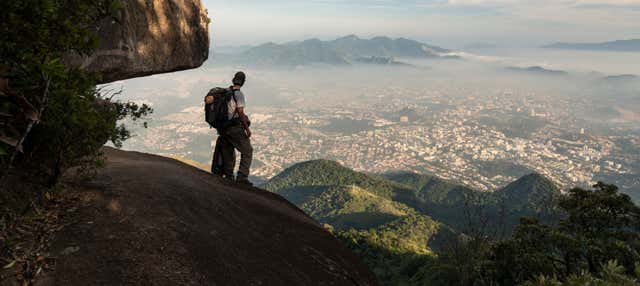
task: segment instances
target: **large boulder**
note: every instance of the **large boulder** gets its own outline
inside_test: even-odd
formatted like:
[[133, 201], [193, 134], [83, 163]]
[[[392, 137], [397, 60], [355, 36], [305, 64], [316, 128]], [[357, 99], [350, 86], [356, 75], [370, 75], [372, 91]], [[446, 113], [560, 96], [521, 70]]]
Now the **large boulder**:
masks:
[[102, 74], [101, 84], [126, 79], [154, 74], [197, 68], [208, 58], [209, 47], [208, 16], [200, 0], [124, 0], [122, 8], [115, 19], [105, 19], [101, 24], [98, 32], [100, 39], [100, 47], [91, 57], [69, 56], [67, 62], [73, 65], [80, 66], [88, 70]]
[[240, 186], [174, 160], [147, 154], [120, 151], [105, 147], [106, 167], [99, 170], [95, 178], [88, 182], [69, 181], [66, 195], [80, 202], [63, 215], [60, 224], [65, 226], [51, 242], [51, 254], [56, 257], [54, 269], [46, 273], [38, 285], [309, 285], [345, 285], [374, 286], [378, 284], [374, 275], [360, 260], [329, 232], [298, 208], [278, 195], [260, 189]]

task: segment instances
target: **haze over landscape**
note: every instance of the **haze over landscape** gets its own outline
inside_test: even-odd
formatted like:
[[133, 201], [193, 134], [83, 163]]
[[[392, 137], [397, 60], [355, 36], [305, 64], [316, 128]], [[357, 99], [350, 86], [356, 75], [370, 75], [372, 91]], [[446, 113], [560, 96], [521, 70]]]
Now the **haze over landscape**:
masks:
[[[439, 262], [428, 262], [435, 253], [446, 256], [456, 233], [472, 234], [486, 216], [484, 232], [510, 236], [520, 217], [531, 216], [552, 224], [560, 217], [556, 202], [558, 194], [576, 186], [588, 189], [598, 181], [613, 183], [638, 202], [640, 198], [640, 76], [640, 51], [638, 43], [640, 25], [631, 18], [640, 16], [640, 5], [632, 1], [360, 1], [309, 1], [287, 3], [283, 10], [267, 2], [214, 3], [231, 11], [244, 11], [240, 15], [219, 10], [213, 16], [213, 48], [211, 58], [202, 68], [177, 74], [161, 75], [114, 84], [123, 87], [127, 97], [151, 104], [157, 111], [148, 129], [136, 128], [137, 135], [123, 147], [177, 158], [208, 170], [213, 144], [212, 130], [202, 122], [201, 96], [212, 86], [225, 86], [235, 70], [244, 70], [250, 76], [245, 91], [253, 124], [254, 163], [252, 180], [266, 189], [280, 194], [330, 229], [354, 251], [360, 255], [384, 285], [418, 285], [434, 283]], [[261, 30], [251, 29], [259, 22]], [[477, 209], [476, 218], [468, 218]]]
[[[598, 181], [614, 183], [638, 202], [640, 198], [640, 82], [638, 65], [640, 53], [560, 50], [545, 48], [462, 51], [412, 40], [383, 37], [367, 38], [351, 35], [328, 40], [308, 39], [259, 45], [217, 52], [201, 69], [117, 83], [112, 87], [123, 87], [127, 97], [151, 104], [156, 110], [148, 129], [135, 128], [137, 136], [125, 143], [124, 149], [148, 152], [179, 159], [208, 170], [215, 132], [203, 122], [202, 97], [211, 86], [225, 86], [235, 70], [245, 70], [250, 79], [244, 90], [248, 97], [254, 133], [252, 139], [255, 151], [252, 180], [266, 189], [278, 193], [326, 226], [364, 260], [384, 285], [431, 285], [441, 260], [430, 261], [453, 247], [457, 233], [473, 233], [473, 225], [483, 225], [482, 218], [488, 218], [485, 232], [510, 234], [521, 216], [534, 216], [545, 222], [556, 222], [559, 215], [555, 202], [559, 193], [577, 186], [586, 188]], [[468, 203], [475, 195], [480, 203]]]
[[[281, 0], [175, 0], [169, 1], [49, 0], [0, 3], [0, 108], [0, 284], [19, 285], [448, 285], [555, 285], [640, 285], [640, 20], [640, 0]], [[235, 147], [241, 159], [238, 176], [210, 169], [217, 138], [224, 164]], [[232, 106], [231, 93], [244, 102], [244, 108]]]
[[[260, 45], [225, 54], [217, 53], [200, 69], [179, 74], [162, 75], [115, 84], [124, 88], [127, 97], [154, 105], [156, 112], [148, 130], [138, 129], [138, 135], [126, 144], [125, 148], [146, 151], [195, 161], [202, 165], [209, 165], [213, 133], [202, 121], [200, 97], [212, 86], [225, 86], [231, 73], [237, 69], [246, 70], [253, 80], [245, 89], [252, 97], [250, 112], [256, 128], [254, 143], [257, 149], [254, 175], [259, 182], [268, 180], [292, 164], [314, 159], [333, 159], [358, 170], [379, 173], [402, 170], [431, 174], [483, 190], [495, 190], [530, 172], [542, 173], [563, 187], [590, 185], [599, 180], [615, 181], [626, 191], [635, 195], [639, 192], [638, 128], [640, 106], [638, 68], [631, 59], [640, 59], [640, 54], [607, 52], [607, 58], [596, 57], [597, 52], [539, 49], [538, 56], [529, 56], [532, 50], [522, 53], [517, 50], [505, 57], [452, 50], [411, 40], [382, 37], [367, 39], [352, 35], [326, 41], [312, 39], [281, 44]], [[545, 64], [537, 60], [551, 54]], [[297, 146], [293, 153], [289, 146]]]
[[311, 38], [331, 39], [350, 34], [356, 34], [366, 37], [385, 35], [393, 37], [405, 37], [457, 49], [472, 45], [484, 44], [522, 48], [537, 47], [558, 42], [601, 42], [640, 38], [640, 29], [637, 19], [640, 3], [633, 0], [542, 0], [538, 1], [516, 0], [416, 0], [412, 1], [390, 0], [377, 1], [347, 0], [318, 1], [314, 0], [299, 1], [291, 0], [280, 1], [266, 0], [223, 1], [205, 0], [205, 4], [209, 7], [212, 20], [213, 45], [217, 47], [233, 45], [255, 45], [270, 41], [281, 42]]

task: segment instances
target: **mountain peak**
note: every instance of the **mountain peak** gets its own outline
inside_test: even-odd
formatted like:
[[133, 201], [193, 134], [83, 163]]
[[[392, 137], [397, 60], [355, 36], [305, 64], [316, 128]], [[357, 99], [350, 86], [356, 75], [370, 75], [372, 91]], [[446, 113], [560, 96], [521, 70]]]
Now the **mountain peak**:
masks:
[[343, 165], [336, 161], [325, 159], [315, 159], [317, 160], [312, 160], [295, 164], [290, 167], [289, 169], [300, 168], [323, 168], [327, 167], [338, 168], [342, 168], [347, 169], [347, 168], [343, 166]]
[[394, 39], [382, 36], [369, 39], [362, 39], [354, 35], [350, 35], [331, 41], [323, 41], [316, 38], [282, 44], [259, 45], [237, 56], [235, 60], [247, 63], [262, 65], [293, 67], [317, 64], [339, 65], [341, 66], [362, 63], [386, 65], [397, 65], [401, 64], [391, 59], [396, 58], [438, 58], [449, 50], [406, 39]]
[[286, 190], [298, 186], [302, 186], [310, 190], [324, 189], [335, 186], [353, 185], [367, 190], [379, 196], [388, 198], [391, 197], [393, 188], [390, 183], [384, 180], [370, 176], [361, 172], [358, 172], [344, 166], [337, 162], [328, 160], [315, 160], [296, 164], [288, 168], [265, 184], [264, 188], [271, 191], [280, 190]]
[[344, 41], [348, 40], [352, 41], [355, 40], [360, 40], [360, 38], [356, 35], [354, 34], [350, 34], [352, 35], [348, 35], [337, 39], [334, 41]]
[[521, 185], [525, 184], [530, 186], [534, 183], [542, 183], [552, 186], [550, 185], [556, 186], [553, 182], [543, 175], [539, 173], [535, 172], [534, 172], [527, 175], [525, 175], [508, 185], [505, 189], [508, 189], [510, 185], [511, 186]]
[[565, 71], [548, 69], [540, 66], [531, 66], [527, 67], [507, 67], [508, 70], [518, 72], [534, 74], [541, 75], [565, 76], [569, 75], [569, 73]]
[[372, 38], [371, 37], [371, 41], [391, 41], [393, 40], [389, 37], [385, 36], [377, 36]]
[[309, 38], [311, 39], [307, 39], [302, 42], [303, 44], [306, 43], [322, 43], [322, 41], [320, 39], [316, 38]]
[[546, 196], [554, 196], [560, 193], [560, 190], [556, 184], [544, 176], [538, 173], [531, 173], [520, 178], [497, 191], [497, 194], [502, 195], [509, 202], [519, 202], [523, 203], [535, 199]]
[[541, 174], [537, 172], [534, 172], [527, 175], [522, 176], [522, 177], [515, 181], [516, 183], [520, 181], [530, 181], [528, 182], [535, 181], [543, 181], [547, 182], [552, 183], [548, 178]]

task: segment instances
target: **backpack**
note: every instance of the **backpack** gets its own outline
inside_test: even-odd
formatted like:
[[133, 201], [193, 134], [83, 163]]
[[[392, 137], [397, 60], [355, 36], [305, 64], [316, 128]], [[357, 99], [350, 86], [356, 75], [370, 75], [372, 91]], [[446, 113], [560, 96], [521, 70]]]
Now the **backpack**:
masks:
[[[215, 128], [219, 132], [232, 124], [232, 121], [228, 117], [229, 110], [227, 105], [232, 98], [235, 102], [235, 93], [232, 88], [223, 88], [217, 87], [212, 89], [211, 89], [205, 98], [205, 120], [210, 126], [211, 128]], [[214, 101], [208, 104], [206, 100], [208, 96], [213, 96]]]

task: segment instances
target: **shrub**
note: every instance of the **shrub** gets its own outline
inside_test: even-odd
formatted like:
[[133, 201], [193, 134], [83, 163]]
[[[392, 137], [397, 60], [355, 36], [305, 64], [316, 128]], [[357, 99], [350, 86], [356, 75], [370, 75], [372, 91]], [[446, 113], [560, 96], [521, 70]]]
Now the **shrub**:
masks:
[[78, 166], [83, 170], [99, 162], [99, 149], [110, 139], [117, 147], [131, 135], [128, 130], [116, 122], [127, 116], [138, 118], [148, 115], [152, 110], [147, 106], [112, 101], [95, 88], [99, 76], [63, 64], [63, 58], [70, 54], [90, 55], [98, 45], [97, 30], [99, 22], [115, 15], [120, 6], [117, 0], [17, 0], [0, 2], [0, 127], [0, 164], [3, 170], [1, 176], [5, 177], [13, 169], [22, 174], [27, 170], [31, 178], [53, 187], [66, 169]]

